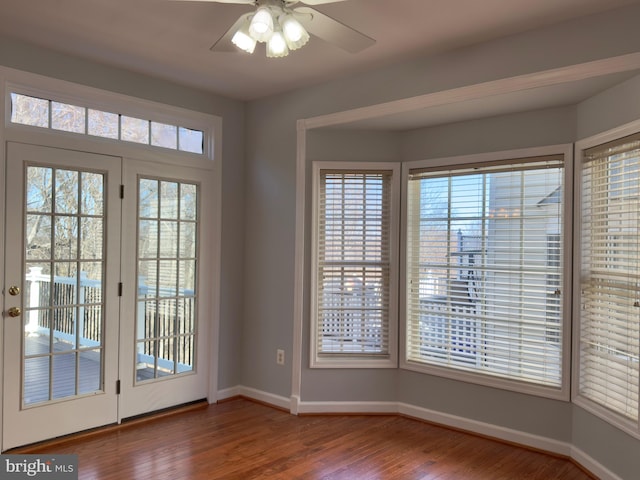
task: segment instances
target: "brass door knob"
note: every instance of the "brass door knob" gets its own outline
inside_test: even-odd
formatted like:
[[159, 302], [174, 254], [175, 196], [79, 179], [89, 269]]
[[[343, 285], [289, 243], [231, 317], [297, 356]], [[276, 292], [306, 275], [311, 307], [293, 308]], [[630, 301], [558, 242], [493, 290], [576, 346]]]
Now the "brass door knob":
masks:
[[8, 292], [11, 296], [16, 296], [20, 294], [20, 287], [15, 285], [9, 287]]
[[18, 307], [10, 307], [7, 312], [10, 317], [17, 317], [21, 315], [21, 309]]

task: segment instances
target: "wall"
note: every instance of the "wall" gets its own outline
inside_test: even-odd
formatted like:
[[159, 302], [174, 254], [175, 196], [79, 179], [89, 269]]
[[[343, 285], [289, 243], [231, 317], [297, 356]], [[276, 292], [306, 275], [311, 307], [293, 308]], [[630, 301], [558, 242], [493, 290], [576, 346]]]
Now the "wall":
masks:
[[0, 65], [123, 94], [219, 116], [223, 118], [222, 199], [222, 246], [220, 324], [219, 389], [241, 384], [241, 371], [237, 360], [241, 351], [243, 300], [242, 294], [243, 282], [242, 276], [244, 225], [243, 221], [244, 205], [244, 127], [245, 117], [244, 104], [205, 92], [199, 91], [150, 77], [35, 47], [31, 45], [5, 38], [0, 38]]

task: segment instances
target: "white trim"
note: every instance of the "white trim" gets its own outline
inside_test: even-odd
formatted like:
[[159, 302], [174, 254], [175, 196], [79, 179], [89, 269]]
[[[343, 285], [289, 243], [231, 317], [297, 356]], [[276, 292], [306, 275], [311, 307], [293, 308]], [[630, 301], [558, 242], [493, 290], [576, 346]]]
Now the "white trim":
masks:
[[[4, 279], [5, 273], [5, 232], [7, 223], [6, 200], [6, 162], [7, 146], [4, 126], [0, 126], [0, 183], [3, 193], [0, 197], [0, 214], [3, 220], [0, 226], [0, 277]], [[4, 425], [3, 411], [4, 403], [4, 327], [0, 329], [0, 362], [0, 407], [0, 433]], [[5, 105], [6, 99], [4, 82], [0, 82], [0, 111], [5, 111]], [[0, 295], [0, 311], [5, 312], [5, 295]], [[0, 452], [5, 450], [3, 443], [3, 435], [0, 435]]]
[[569, 457], [571, 453], [571, 446], [569, 443], [556, 440], [545, 437], [524, 432], [479, 421], [444, 413], [404, 403], [398, 403], [398, 413], [411, 417], [430, 422], [494, 438], [524, 446]]
[[306, 130], [303, 121], [298, 120], [297, 125], [296, 176], [295, 240], [294, 255], [294, 283], [293, 316], [292, 375], [292, 398], [296, 399], [293, 413], [297, 413], [297, 405], [301, 396], [303, 345], [304, 292], [305, 278], [304, 258], [305, 246], [305, 214], [306, 143]]
[[224, 389], [216, 391], [216, 401], [218, 402], [236, 397], [241, 395], [241, 386], [235, 386]]
[[426, 94], [330, 114], [313, 117], [305, 120], [306, 129], [342, 125], [368, 119], [414, 111], [428, 108], [526, 90], [562, 84], [596, 77], [608, 74], [631, 71], [640, 68], [640, 53], [632, 53], [614, 57], [527, 74], [480, 83]]
[[212, 218], [211, 222], [212, 226], [210, 251], [209, 255], [213, 263], [211, 270], [210, 282], [211, 288], [209, 301], [211, 306], [211, 320], [209, 334], [209, 372], [208, 399], [209, 403], [215, 403], [218, 389], [219, 367], [219, 339], [221, 310], [220, 293], [221, 288], [222, 252], [222, 178], [223, 174], [222, 167], [222, 119], [217, 116], [214, 120], [214, 134], [218, 140], [213, 143], [213, 150], [212, 195], [213, 205], [209, 206]]
[[570, 458], [575, 462], [592, 474], [601, 480], [624, 480], [623, 478], [617, 475], [588, 455], [583, 451], [577, 447], [571, 446]]
[[240, 396], [245, 397], [282, 409], [289, 411], [291, 410], [291, 399], [267, 392], [241, 385], [240, 385], [217, 391], [218, 401]]
[[399, 414], [399, 404], [396, 402], [374, 402], [364, 401], [360, 402], [340, 401], [304, 401], [299, 404], [298, 414], [346, 414], [355, 413], [378, 414]]

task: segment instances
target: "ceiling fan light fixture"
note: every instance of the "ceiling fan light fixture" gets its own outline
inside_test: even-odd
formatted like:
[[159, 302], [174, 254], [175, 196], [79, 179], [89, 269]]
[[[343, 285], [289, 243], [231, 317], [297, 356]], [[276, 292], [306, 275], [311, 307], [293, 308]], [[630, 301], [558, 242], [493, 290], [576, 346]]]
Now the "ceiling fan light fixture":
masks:
[[231, 41], [235, 45], [242, 50], [250, 54], [254, 52], [257, 41], [253, 38], [252, 38], [249, 32], [249, 20], [246, 20], [240, 28], [236, 32], [233, 36]]
[[252, 38], [259, 42], [267, 42], [273, 34], [274, 30], [274, 20], [268, 7], [264, 6], [258, 8], [249, 25], [249, 33]]
[[273, 33], [270, 38], [267, 42], [266, 49], [266, 56], [270, 58], [284, 57], [289, 54], [289, 49], [285, 37], [282, 32], [278, 30]]
[[300, 23], [294, 17], [291, 13], [287, 13], [280, 18], [280, 23], [287, 45], [290, 50], [295, 50], [305, 45], [309, 40], [309, 34]]

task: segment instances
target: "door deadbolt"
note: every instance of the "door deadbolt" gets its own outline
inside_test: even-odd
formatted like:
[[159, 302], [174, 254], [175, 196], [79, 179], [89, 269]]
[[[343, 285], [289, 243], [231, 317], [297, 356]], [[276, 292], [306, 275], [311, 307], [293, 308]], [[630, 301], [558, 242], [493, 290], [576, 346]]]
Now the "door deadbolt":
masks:
[[9, 286], [8, 292], [10, 295], [15, 296], [19, 295], [20, 293], [20, 287], [15, 285], [10, 287]]
[[10, 307], [7, 312], [10, 317], [17, 317], [21, 315], [21, 309], [18, 307]]

